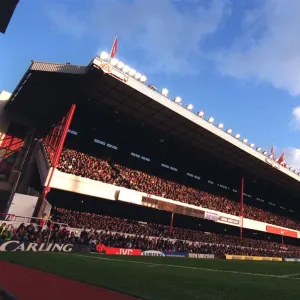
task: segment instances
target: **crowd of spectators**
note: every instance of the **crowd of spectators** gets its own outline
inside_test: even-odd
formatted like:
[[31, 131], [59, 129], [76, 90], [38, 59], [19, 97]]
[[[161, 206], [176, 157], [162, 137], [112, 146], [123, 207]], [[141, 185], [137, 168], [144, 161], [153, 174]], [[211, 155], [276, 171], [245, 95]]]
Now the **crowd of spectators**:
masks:
[[[93, 157], [75, 150], [65, 149], [62, 152], [58, 167], [60, 171], [123, 187], [129, 188], [149, 194], [159, 196], [178, 201], [238, 216], [240, 213], [240, 206], [238, 202], [230, 200], [228, 198], [207, 193], [200, 190], [152, 175], [146, 173], [138, 170], [131, 169], [127, 167], [111, 161], [109, 159]], [[244, 204], [244, 215], [247, 218], [293, 229], [300, 230], [300, 222], [294, 220], [284, 216], [277, 215], [273, 213], [251, 206]]]
[[76, 237], [74, 232], [70, 232], [66, 227], [62, 228], [58, 226], [54, 226], [51, 228], [48, 226], [40, 226], [34, 223], [25, 225], [25, 223], [22, 223], [16, 228], [8, 222], [8, 224], [4, 221], [2, 221], [2, 225], [0, 222], [0, 241], [7, 241], [14, 240], [22, 242], [31, 242], [40, 244], [44, 243], [79, 244], [83, 244], [86, 242], [83, 236]]
[[[66, 223], [71, 227], [79, 230], [85, 228], [90, 228], [89, 235], [93, 244], [103, 244], [107, 246], [125, 248], [133, 248], [149, 250], [160, 250], [185, 251], [193, 253], [212, 253], [222, 258], [225, 254], [271, 256], [300, 257], [300, 247], [289, 245], [284, 245], [268, 241], [245, 238], [240, 241], [239, 237], [223, 234], [208, 233], [196, 230], [173, 227], [171, 231], [169, 226], [135, 221], [126, 219], [70, 210], [59, 208], [54, 213], [53, 217], [57, 222]], [[85, 229], [84, 232], [89, 232]]]
[[[169, 226], [147, 223], [88, 213], [62, 209], [58, 209], [53, 212], [52, 223], [44, 224], [40, 227], [39, 223], [26, 225], [21, 223], [17, 229], [3, 221], [0, 224], [0, 241], [16, 240], [21, 242], [73, 244], [90, 245], [94, 251], [97, 245], [105, 245], [106, 247], [131, 248], [146, 250], [173, 251], [194, 253], [213, 254], [219, 258], [224, 258], [224, 254], [278, 257], [285, 257], [300, 258], [300, 247], [265, 241], [245, 238], [240, 242], [238, 237], [224, 234], [207, 233], [195, 230], [174, 227], [171, 231]], [[55, 222], [64, 223], [68, 223], [68, 227], [60, 227]]]

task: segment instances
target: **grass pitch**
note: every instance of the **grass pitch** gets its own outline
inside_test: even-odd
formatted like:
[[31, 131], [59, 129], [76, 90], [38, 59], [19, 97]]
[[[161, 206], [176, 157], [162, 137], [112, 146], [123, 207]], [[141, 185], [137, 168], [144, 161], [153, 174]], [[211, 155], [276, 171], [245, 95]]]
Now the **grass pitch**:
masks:
[[248, 300], [252, 299], [261, 300], [281, 300], [300, 299], [300, 264], [295, 263], [273, 262], [210, 260], [157, 257], [108, 256], [100, 255], [18, 252], [1, 252], [0, 259], [38, 269], [94, 285], [106, 288], [147, 300], [228, 300]]

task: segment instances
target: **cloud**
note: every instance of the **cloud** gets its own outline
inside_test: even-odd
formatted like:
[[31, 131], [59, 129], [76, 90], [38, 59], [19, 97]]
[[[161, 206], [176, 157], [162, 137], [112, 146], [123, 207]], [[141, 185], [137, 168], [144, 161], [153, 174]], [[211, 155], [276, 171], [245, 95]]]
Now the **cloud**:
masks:
[[300, 9], [300, 1], [296, 0], [262, 0], [259, 7], [247, 11], [243, 20], [243, 28], [241, 36], [234, 41], [231, 46], [218, 52], [215, 58], [220, 72], [223, 74], [242, 79], [253, 79], [261, 82], [265, 82], [269, 83], [275, 87], [286, 90], [293, 95], [300, 95], [300, 37], [299, 33], [300, 23], [299, 13]]
[[[198, 71], [194, 61], [201, 56], [200, 46], [204, 39], [217, 31], [224, 17], [231, 9], [228, 1], [213, 0], [203, 5], [204, 1], [194, 0], [185, 1], [163, 0], [154, 0], [150, 1], [142, 0], [119, 0], [103, 1], [95, 0], [86, 2], [90, 7], [89, 11], [82, 11], [79, 6], [78, 10], [71, 12], [68, 8], [68, 2], [65, 2], [65, 6], [55, 6], [50, 15], [51, 21], [64, 33], [79, 37], [89, 34], [102, 39], [112, 39], [117, 34], [121, 42], [133, 51], [137, 51], [142, 56], [148, 71], [172, 73], [192, 73]], [[85, 24], [82, 19], [87, 20]]]
[[296, 130], [300, 130], [300, 106], [296, 107], [295, 107], [292, 112], [292, 119], [291, 124], [292, 128]]
[[300, 171], [300, 149], [289, 147], [291, 148], [288, 148], [284, 149], [284, 151], [286, 159], [288, 165], [291, 166], [299, 171]]

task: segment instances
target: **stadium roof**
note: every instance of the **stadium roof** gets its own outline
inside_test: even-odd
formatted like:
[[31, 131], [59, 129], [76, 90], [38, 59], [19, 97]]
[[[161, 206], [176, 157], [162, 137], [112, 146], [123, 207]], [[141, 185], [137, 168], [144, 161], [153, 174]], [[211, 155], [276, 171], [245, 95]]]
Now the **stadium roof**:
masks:
[[18, 111], [33, 120], [37, 124], [48, 122], [48, 124], [68, 109], [71, 103], [83, 103], [88, 100], [92, 99], [99, 105], [105, 105], [119, 112], [123, 112], [138, 122], [157, 128], [166, 135], [173, 135], [185, 144], [192, 145], [202, 150], [210, 152], [219, 158], [226, 160], [236, 167], [257, 175], [274, 183], [296, 192], [300, 192], [300, 176], [294, 172], [280, 165], [261, 152], [254, 149], [252, 145], [248, 145], [246, 141], [242, 141], [214, 125], [212, 120], [208, 121], [192, 112], [158, 92], [152, 86], [148, 86], [135, 78], [121, 71], [109, 62], [95, 57], [88, 66], [39, 62], [32, 63], [15, 90], [6, 106], [8, 110]]

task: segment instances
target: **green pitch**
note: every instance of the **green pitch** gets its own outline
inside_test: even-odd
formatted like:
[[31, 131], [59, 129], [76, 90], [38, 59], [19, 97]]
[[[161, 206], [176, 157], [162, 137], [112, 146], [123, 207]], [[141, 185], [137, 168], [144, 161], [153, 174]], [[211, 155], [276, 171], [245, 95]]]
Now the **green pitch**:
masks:
[[300, 299], [300, 263], [266, 262], [187, 259], [181, 258], [113, 256], [78, 254], [67, 254], [20, 252], [1, 252], [0, 259], [42, 270], [73, 279], [138, 297], [142, 299], [157, 300], [237, 300], [264, 299], [279, 300]]

